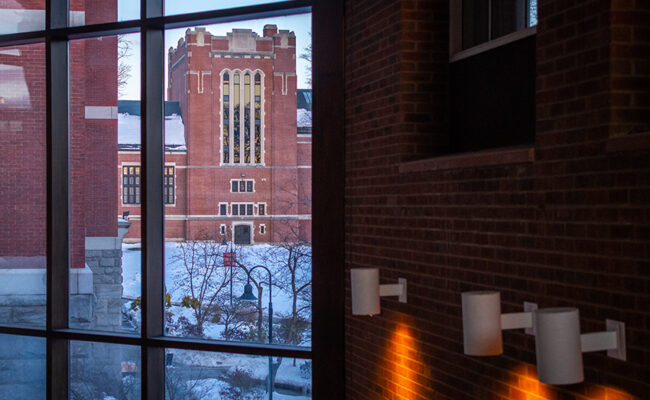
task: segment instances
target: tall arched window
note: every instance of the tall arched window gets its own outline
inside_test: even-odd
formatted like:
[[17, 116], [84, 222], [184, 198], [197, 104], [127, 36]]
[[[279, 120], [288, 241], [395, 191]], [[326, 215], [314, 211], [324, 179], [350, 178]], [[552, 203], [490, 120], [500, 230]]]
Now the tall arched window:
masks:
[[222, 163], [227, 164], [261, 164], [263, 159], [262, 154], [263, 126], [262, 121], [262, 74], [258, 71], [231, 71], [225, 70], [223, 74], [222, 83], [222, 105], [223, 109], [222, 116]]

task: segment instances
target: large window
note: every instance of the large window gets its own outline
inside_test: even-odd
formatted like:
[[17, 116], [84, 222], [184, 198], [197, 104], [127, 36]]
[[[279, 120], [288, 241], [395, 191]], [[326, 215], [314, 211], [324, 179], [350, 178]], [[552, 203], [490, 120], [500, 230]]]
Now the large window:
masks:
[[222, 123], [223, 129], [222, 144], [222, 163], [227, 164], [259, 164], [263, 162], [263, 133], [262, 110], [264, 102], [263, 95], [262, 72], [258, 70], [233, 71], [225, 70], [221, 72], [222, 80], [221, 88], [222, 96]]
[[[139, 205], [141, 202], [140, 189], [140, 165], [122, 166], [122, 201], [124, 205]], [[164, 204], [171, 205], [175, 203], [175, 168], [172, 166], [164, 166]]]
[[[230, 243], [253, 243], [256, 234], [276, 241], [282, 222], [298, 231], [311, 232], [311, 169], [292, 167], [285, 152], [266, 157], [274, 127], [264, 123], [273, 86], [293, 115], [276, 128], [287, 137], [295, 136], [295, 71], [274, 71], [271, 59], [260, 54], [259, 68], [225, 67], [227, 79], [203, 66], [187, 65], [202, 52], [215, 59], [221, 48], [205, 45], [202, 28], [208, 24], [235, 23], [230, 59], [250, 50], [243, 36], [259, 37], [255, 51], [263, 53], [274, 46], [289, 60], [306, 46], [296, 45], [294, 30], [284, 18], [311, 13], [312, 0], [272, 2], [192, 14], [164, 15], [162, 2], [109, 0], [92, 9], [68, 9], [68, 0], [49, 0], [42, 9], [0, 11], [0, 112], [12, 117], [2, 119], [3, 146], [16, 146], [2, 161], [6, 179], [0, 198], [2, 208], [15, 211], [2, 225], [2, 266], [29, 272], [20, 276], [11, 273], [13, 281], [0, 280], [0, 289], [17, 290], [35, 304], [9, 304], [22, 309], [0, 310], [0, 349], [20, 369], [19, 380], [0, 375], [0, 393], [11, 393], [12, 398], [49, 399], [134, 399], [239, 398], [242, 382], [250, 396], [272, 397], [273, 392], [295, 390], [296, 379], [310, 383], [296, 399], [310, 398], [312, 368], [342, 372], [342, 352], [326, 354], [330, 346], [341, 348], [343, 292], [320, 305], [330, 320], [313, 331], [313, 353], [311, 319], [284, 317], [271, 306], [272, 294], [288, 278], [278, 271], [252, 270], [259, 259], [230, 248], [219, 251], [219, 277], [232, 277], [232, 270], [245, 264], [249, 270], [235, 282], [235, 290], [245, 290], [241, 300], [251, 295], [260, 300], [249, 307], [236, 305], [232, 295], [209, 310], [202, 332], [197, 326], [200, 311], [213, 304], [183, 292], [178, 285], [170, 289], [168, 238], [183, 239], [182, 232], [199, 232], [202, 225], [228, 236]], [[223, 187], [224, 201], [248, 201], [236, 204], [240, 215], [252, 216], [260, 199], [244, 198], [262, 193], [287, 204], [288, 216], [267, 216], [274, 223], [225, 225], [211, 198], [215, 187]], [[174, 66], [165, 41], [168, 31], [194, 29], [179, 80], [170, 72]], [[314, 398], [341, 398], [342, 374], [324, 372], [313, 387]], [[331, 66], [343, 64], [334, 45], [329, 71], [322, 71], [326, 98], [340, 98], [342, 74]], [[208, 122], [213, 140], [197, 142], [199, 134], [185, 127], [212, 116], [227, 120], [227, 132]], [[245, 180], [244, 195], [231, 195], [230, 180], [245, 175], [232, 169], [234, 164], [243, 165], [255, 180], [254, 189]], [[207, 87], [229, 107], [190, 109], [185, 99], [211, 95]], [[309, 179], [309, 207], [296, 201], [292, 184]], [[141, 141], [117, 142], [120, 125], [132, 124]], [[331, 219], [342, 215], [342, 198], [323, 203]], [[335, 12], [322, 5], [323, 16], [340, 29], [341, 2]], [[141, 113], [118, 112], [118, 100], [139, 102]], [[138, 89], [122, 91], [121, 78], [135, 75]], [[341, 175], [321, 175], [323, 184], [340, 187]], [[209, 174], [221, 163], [227, 168], [219, 182]], [[339, 251], [321, 251], [322, 265], [330, 263]], [[273, 147], [285, 151], [303, 151], [280, 140]], [[265, 26], [249, 28], [244, 22], [272, 18]], [[342, 145], [335, 125], [327, 145]], [[185, 90], [168, 114], [165, 102]], [[319, 355], [337, 359], [335, 363], [316, 363]], [[260, 215], [276, 209], [275, 202], [259, 210]], [[192, 214], [190, 206], [205, 207], [207, 212]], [[213, 244], [196, 236], [196, 246]], [[273, 304], [284, 312], [286, 298]], [[221, 98], [224, 82], [228, 82], [228, 97]], [[319, 276], [343, 277], [324, 270]], [[195, 184], [200, 191], [180, 192]], [[322, 23], [317, 37], [327, 37]], [[28, 347], [33, 348], [28, 357], [19, 353]], [[8, 298], [15, 299], [16, 292], [0, 293]], [[121, 42], [121, 35], [130, 35], [129, 44]], [[188, 212], [171, 214], [182, 205]], [[323, 145], [321, 153], [337, 153]], [[311, 302], [311, 291], [300, 295]], [[328, 292], [339, 283], [322, 286]], [[314, 298], [326, 299], [314, 288]], [[185, 46], [177, 39], [174, 49]], [[125, 267], [133, 260], [137, 268]], [[212, 157], [204, 165], [201, 157]], [[305, 254], [311, 262], [311, 248]]]
[[450, 9], [450, 153], [457, 153], [495, 148], [534, 143], [535, 121], [534, 97], [535, 93], [535, 65], [537, 10], [537, 0], [453, 0]]

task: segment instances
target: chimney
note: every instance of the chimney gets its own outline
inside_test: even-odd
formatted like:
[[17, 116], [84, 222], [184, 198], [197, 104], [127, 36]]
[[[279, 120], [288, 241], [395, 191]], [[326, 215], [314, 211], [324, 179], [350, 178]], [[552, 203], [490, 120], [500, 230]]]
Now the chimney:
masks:
[[278, 30], [276, 25], [272, 24], [268, 24], [264, 26], [263, 35], [265, 37], [273, 37], [273, 35], [277, 34]]

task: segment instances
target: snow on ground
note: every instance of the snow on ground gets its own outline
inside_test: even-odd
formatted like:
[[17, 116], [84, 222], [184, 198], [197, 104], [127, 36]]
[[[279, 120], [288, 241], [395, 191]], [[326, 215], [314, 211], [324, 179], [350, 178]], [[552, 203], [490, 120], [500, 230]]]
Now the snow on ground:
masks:
[[[221, 400], [222, 398], [219, 394], [220, 390], [228, 388], [228, 384], [218, 379], [204, 379], [188, 382], [189, 383], [196, 383], [195, 390], [197, 393], [201, 393], [203, 400]], [[298, 396], [279, 393], [276, 391], [273, 392], [273, 399], [278, 400], [310, 400], [312, 397], [302, 396]], [[263, 399], [269, 398], [265, 392]]]
[[[123, 288], [123, 297], [133, 299], [141, 296], [141, 243], [125, 243], [122, 248]], [[183, 266], [173, 260], [173, 256], [179, 252], [179, 242], [166, 242], [164, 247], [165, 271], [165, 283], [167, 292], [171, 294], [172, 302], [179, 303], [185, 295], [178, 289], [175, 281], [176, 277], [183, 273]], [[271, 245], [263, 244], [242, 247], [240, 261], [248, 267], [258, 265], [266, 265], [262, 255]], [[275, 315], [287, 314], [291, 312], [292, 303], [291, 294], [274, 287], [272, 302]], [[233, 283], [233, 296], [238, 298], [243, 292], [246, 277], [243, 270], [235, 268], [235, 273], [241, 281]], [[267, 309], [269, 292], [267, 283], [262, 283], [263, 295], [262, 301], [263, 307]], [[268, 282], [268, 275], [265, 271], [258, 269], [253, 273], [262, 278], [263, 282]], [[268, 264], [269, 269], [273, 270], [273, 266]]]
[[[256, 379], [265, 379], [268, 375], [268, 358], [261, 357], [220, 353], [167, 350], [174, 355], [174, 366], [180, 368], [184, 366], [243, 368], [249, 369]], [[178, 305], [185, 294], [177, 286], [175, 279], [184, 272], [183, 266], [174, 261], [174, 255], [180, 252], [179, 242], [166, 242], [164, 248], [166, 290], [171, 294], [172, 304], [170, 310], [176, 321], [182, 315], [190, 321], [195, 321], [193, 310]], [[134, 299], [140, 296], [141, 268], [141, 243], [125, 243], [122, 248], [123, 286], [123, 298]], [[310, 379], [301, 377], [300, 367], [306, 360], [297, 360], [293, 367], [293, 359], [284, 358], [275, 381], [301, 387], [310, 386]], [[271, 246], [264, 244], [242, 247], [238, 260], [248, 267], [266, 264], [263, 255]], [[273, 295], [274, 316], [291, 313], [291, 295], [274, 286]], [[200, 381], [202, 387], [210, 389], [209, 399], [220, 400], [219, 390], [225, 383], [218, 379], [206, 379]], [[225, 326], [207, 322], [204, 327], [204, 333], [207, 338], [220, 339]], [[240, 281], [233, 284], [233, 297], [240, 297], [245, 281], [245, 273], [240, 270]], [[281, 400], [306, 400], [310, 397], [281, 394], [276, 392], [273, 398]], [[263, 305], [266, 311], [268, 302], [268, 286], [264, 283]], [[260, 277], [265, 283], [268, 279], [265, 271], [255, 271], [263, 273]], [[139, 312], [131, 312], [132, 317], [139, 321]], [[267, 265], [273, 272], [275, 266]]]
[[[203, 367], [207, 368], [214, 367], [229, 367], [231, 371], [237, 368], [247, 370], [251, 372], [251, 377], [261, 380], [266, 380], [268, 376], [268, 357], [239, 355], [234, 354], [191, 351], [175, 350], [169, 350], [167, 351], [174, 354], [174, 368], [182, 368], [185, 366]], [[275, 382], [279, 384], [283, 383], [291, 385], [297, 388], [302, 387], [310, 387], [310, 379], [301, 377], [300, 372], [300, 368], [305, 362], [305, 360], [298, 359], [293, 367], [293, 358], [284, 358], [276, 376]], [[292, 400], [300, 400], [309, 398], [304, 396], [285, 395], [274, 392], [274, 398]], [[210, 386], [223, 386], [225, 383], [217, 379], [207, 379], [203, 381], [211, 381]], [[215, 393], [220, 392], [217, 389]]]

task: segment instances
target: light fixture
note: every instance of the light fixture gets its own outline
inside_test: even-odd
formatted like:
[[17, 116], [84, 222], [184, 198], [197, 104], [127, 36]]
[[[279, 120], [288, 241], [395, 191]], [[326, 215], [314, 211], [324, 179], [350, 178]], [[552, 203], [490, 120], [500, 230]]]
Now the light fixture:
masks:
[[498, 355], [503, 352], [502, 336], [501, 331], [505, 329], [533, 328], [530, 332], [536, 336], [537, 373], [540, 381], [548, 384], [559, 385], [580, 383], [584, 380], [582, 356], [583, 352], [608, 350], [608, 356], [626, 361], [625, 324], [618, 321], [606, 320], [606, 331], [580, 334], [579, 312], [577, 308], [546, 308], [537, 310], [536, 303], [524, 303], [525, 312], [519, 313], [501, 314], [500, 293], [495, 291], [474, 291], [462, 293], [462, 310], [464, 345], [464, 353], [468, 355], [485, 356]]
[[535, 314], [537, 367], [539, 380], [545, 383], [559, 385], [580, 383], [584, 380], [582, 356], [582, 352], [588, 352], [608, 350], [608, 356], [626, 361], [625, 324], [621, 322], [606, 319], [606, 331], [580, 334], [579, 312], [577, 308], [546, 308], [538, 310]]
[[501, 314], [500, 293], [496, 291], [472, 291], [462, 293], [462, 311], [464, 346], [464, 353], [468, 355], [483, 356], [499, 355], [503, 353], [502, 330], [509, 329], [533, 328], [532, 312], [510, 313]]
[[399, 278], [397, 284], [391, 284], [379, 285], [379, 270], [376, 268], [359, 268], [357, 269], [351, 269], [351, 283], [352, 315], [374, 315], [380, 313], [380, 297], [385, 296], [399, 296], [399, 302], [407, 303], [407, 280], [403, 278]]
[[253, 293], [252, 285], [249, 283], [247, 283], [244, 288], [244, 292], [239, 298], [240, 300], [247, 301], [255, 301], [258, 299], [257, 298]]

